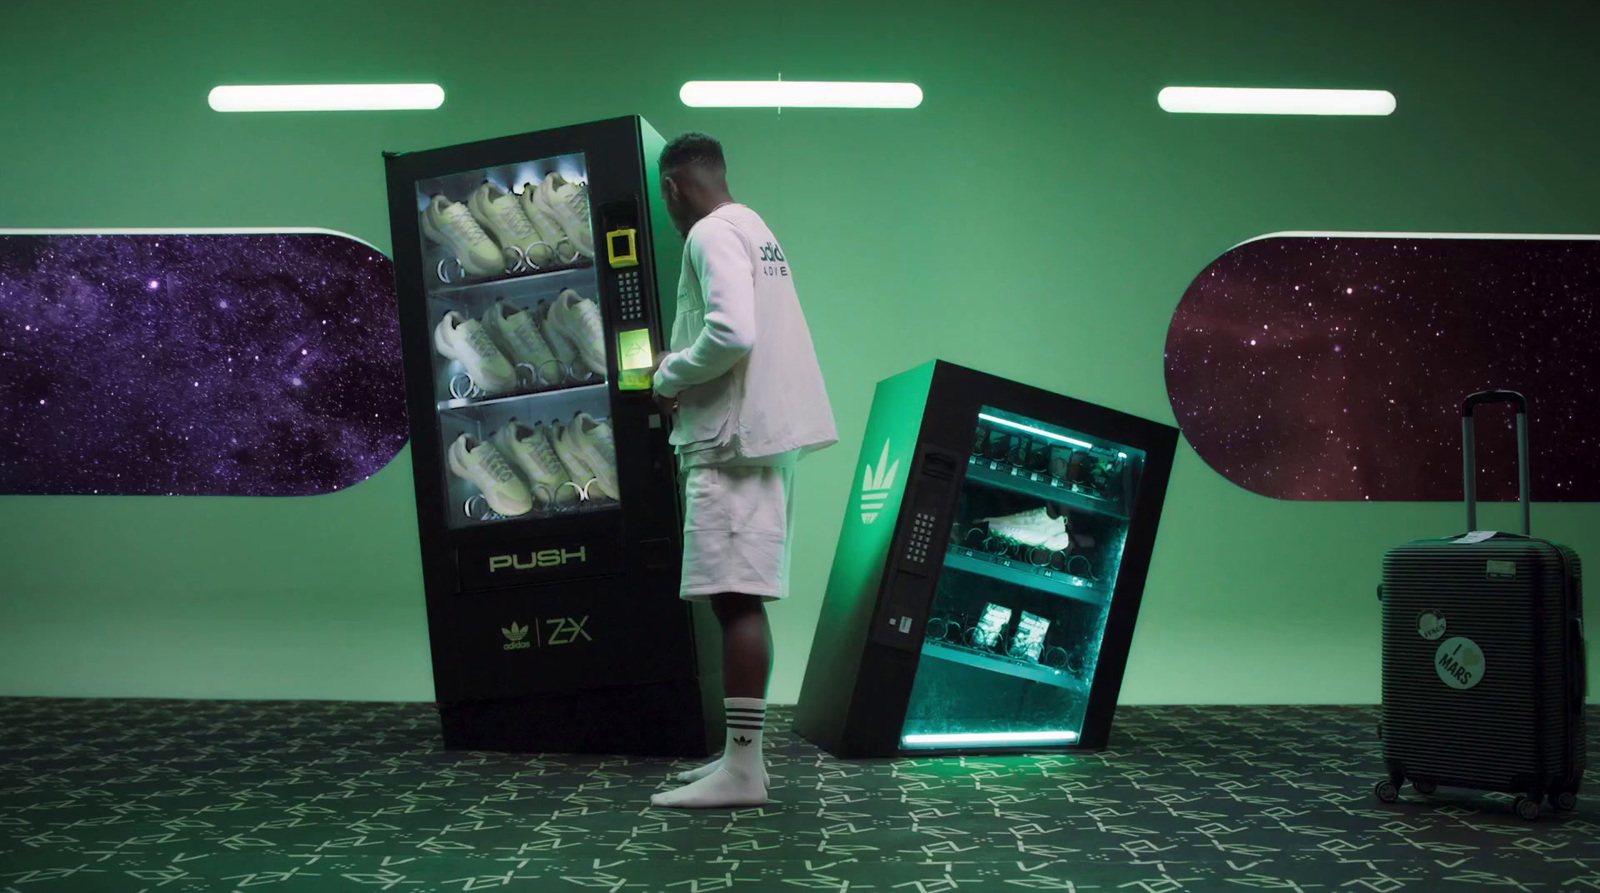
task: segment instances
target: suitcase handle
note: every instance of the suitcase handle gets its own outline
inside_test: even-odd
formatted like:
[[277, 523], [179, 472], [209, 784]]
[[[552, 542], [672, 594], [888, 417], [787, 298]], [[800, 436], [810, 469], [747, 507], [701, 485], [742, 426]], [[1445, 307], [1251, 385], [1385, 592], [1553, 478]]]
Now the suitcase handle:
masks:
[[1524, 536], [1531, 536], [1531, 474], [1529, 465], [1528, 406], [1526, 398], [1518, 392], [1506, 390], [1491, 390], [1472, 394], [1462, 404], [1462, 419], [1464, 450], [1464, 486], [1467, 517], [1467, 529], [1469, 533], [1477, 530], [1477, 496], [1476, 483], [1477, 473], [1476, 442], [1474, 423], [1474, 412], [1477, 406], [1487, 403], [1511, 402], [1515, 405], [1517, 417], [1518, 455], [1520, 502]]

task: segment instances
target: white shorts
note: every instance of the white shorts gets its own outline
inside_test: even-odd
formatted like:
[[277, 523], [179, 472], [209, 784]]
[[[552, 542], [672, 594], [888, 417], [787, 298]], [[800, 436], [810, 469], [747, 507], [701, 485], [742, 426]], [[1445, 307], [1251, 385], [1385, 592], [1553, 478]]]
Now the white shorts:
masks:
[[684, 553], [680, 597], [690, 600], [708, 600], [711, 595], [726, 593], [746, 594], [772, 600], [787, 597], [794, 466], [790, 464], [777, 466], [703, 466], [684, 469], [685, 505]]

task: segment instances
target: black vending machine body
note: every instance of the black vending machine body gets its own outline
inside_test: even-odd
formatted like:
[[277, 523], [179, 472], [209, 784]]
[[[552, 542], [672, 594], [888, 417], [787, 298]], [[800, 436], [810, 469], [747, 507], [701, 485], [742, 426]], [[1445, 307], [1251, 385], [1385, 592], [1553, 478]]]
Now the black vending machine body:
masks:
[[669, 324], [660, 297], [674, 296], [682, 245], [658, 200], [660, 136], [642, 118], [632, 116], [425, 151], [385, 154], [416, 498], [434, 678], [447, 747], [468, 749], [698, 756], [709, 752], [715, 712], [707, 709], [720, 684], [720, 665], [696, 627], [706, 619], [678, 598], [681, 522], [674, 457], [649, 387], [649, 372]]
[[879, 382], [797, 710], [797, 732], [839, 757], [1098, 749], [1106, 745], [1166, 492], [1178, 431], [1169, 426], [937, 360]]

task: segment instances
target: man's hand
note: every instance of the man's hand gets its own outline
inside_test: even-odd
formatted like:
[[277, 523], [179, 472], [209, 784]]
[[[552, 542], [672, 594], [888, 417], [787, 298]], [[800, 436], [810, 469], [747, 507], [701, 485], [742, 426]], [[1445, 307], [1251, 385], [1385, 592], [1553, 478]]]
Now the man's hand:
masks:
[[[667, 397], [652, 389], [652, 394], [661, 410], [670, 417], [677, 411], [679, 401], [675, 398]], [[652, 383], [655, 376], [667, 354], [662, 352], [656, 356], [651, 371]]]

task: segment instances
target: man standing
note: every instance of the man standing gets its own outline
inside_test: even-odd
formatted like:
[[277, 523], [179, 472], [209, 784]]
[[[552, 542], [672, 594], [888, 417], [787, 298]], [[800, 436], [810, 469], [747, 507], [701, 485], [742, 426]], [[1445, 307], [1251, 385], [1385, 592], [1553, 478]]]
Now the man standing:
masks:
[[676, 227], [687, 239], [669, 352], [661, 358], [654, 376], [655, 395], [675, 418], [671, 439], [679, 454], [685, 491], [684, 559], [680, 595], [687, 600], [710, 601], [722, 628], [727, 732], [724, 755], [707, 766], [678, 776], [687, 785], [652, 797], [655, 806], [689, 808], [756, 806], [767, 802], [767, 780], [761, 748], [772, 647], [764, 603], [787, 596], [794, 466], [801, 455], [836, 443], [837, 432], [820, 369], [787, 260], [775, 236], [753, 210], [734, 201], [728, 189], [722, 145], [708, 135], [692, 133], [674, 139], [660, 154], [663, 199]]

